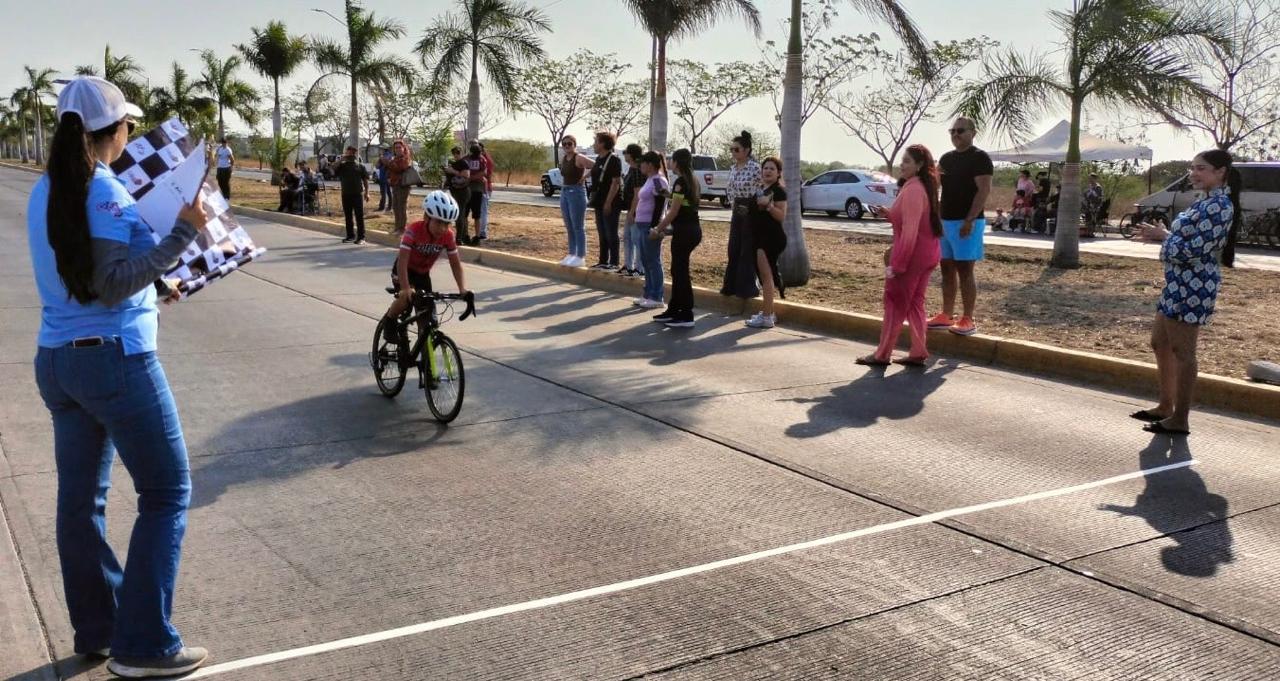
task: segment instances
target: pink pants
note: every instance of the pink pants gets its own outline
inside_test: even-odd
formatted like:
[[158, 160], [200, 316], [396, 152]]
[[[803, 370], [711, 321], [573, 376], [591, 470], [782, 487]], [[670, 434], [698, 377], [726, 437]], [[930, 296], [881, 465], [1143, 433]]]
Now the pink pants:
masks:
[[900, 333], [903, 320], [909, 323], [911, 338], [909, 356], [918, 359], [927, 357], [926, 337], [927, 333], [925, 299], [928, 283], [934, 267], [921, 270], [910, 270], [886, 280], [884, 296], [884, 315], [880, 342], [875, 354], [877, 358], [886, 361], [890, 359]]

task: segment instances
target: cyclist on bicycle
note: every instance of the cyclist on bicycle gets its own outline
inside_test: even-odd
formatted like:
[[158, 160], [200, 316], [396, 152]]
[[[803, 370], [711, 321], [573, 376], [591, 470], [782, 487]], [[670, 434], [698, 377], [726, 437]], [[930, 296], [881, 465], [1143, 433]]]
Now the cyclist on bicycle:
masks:
[[446, 254], [460, 295], [468, 294], [453, 225], [459, 216], [461, 210], [451, 194], [438, 190], [430, 193], [423, 201], [424, 218], [409, 225], [404, 232], [398, 256], [391, 273], [392, 284], [397, 291], [397, 296], [385, 314], [384, 337], [388, 343], [396, 343], [396, 321], [411, 305], [414, 291], [432, 292], [430, 270], [442, 252]]

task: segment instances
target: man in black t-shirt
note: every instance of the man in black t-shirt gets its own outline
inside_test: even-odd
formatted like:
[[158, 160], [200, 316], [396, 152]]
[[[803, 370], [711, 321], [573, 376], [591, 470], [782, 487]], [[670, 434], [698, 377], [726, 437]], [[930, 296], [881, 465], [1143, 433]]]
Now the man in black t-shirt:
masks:
[[470, 185], [470, 165], [463, 156], [461, 147], [454, 146], [451, 150], [452, 161], [445, 166], [443, 170], [447, 177], [450, 191], [461, 210], [455, 227], [457, 243], [462, 244], [471, 244], [468, 225], [469, 215], [467, 209], [470, 203], [471, 194]]
[[341, 201], [346, 229], [346, 238], [343, 239], [343, 243], [363, 244], [365, 237], [364, 205], [368, 198], [368, 171], [356, 158], [357, 149], [353, 146], [347, 146], [341, 161], [333, 171], [340, 184], [341, 192]]
[[599, 260], [591, 269], [616, 270], [619, 265], [619, 220], [623, 205], [619, 198], [622, 174], [622, 161], [614, 152], [616, 138], [611, 132], [603, 131], [596, 134], [593, 147], [597, 155], [591, 171], [592, 196], [590, 204], [594, 211], [599, 239]]
[[[976, 129], [971, 119], [956, 118], [949, 131], [954, 150], [943, 154], [938, 163], [941, 174], [941, 193], [940, 210], [944, 233], [941, 242], [942, 262], [943, 310], [928, 321], [929, 328], [946, 328], [957, 335], [971, 335], [977, 331], [973, 319], [977, 291], [974, 264], [983, 258], [983, 235], [986, 229], [984, 207], [990, 191], [994, 165], [987, 154], [973, 145]], [[963, 314], [957, 319], [953, 316], [957, 289], [962, 296]]]

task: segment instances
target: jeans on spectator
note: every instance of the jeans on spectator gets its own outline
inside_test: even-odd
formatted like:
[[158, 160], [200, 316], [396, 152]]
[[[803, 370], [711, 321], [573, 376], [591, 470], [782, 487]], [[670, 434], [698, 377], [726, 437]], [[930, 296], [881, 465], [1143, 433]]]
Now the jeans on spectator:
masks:
[[341, 202], [345, 221], [346, 235], [347, 239], [365, 239], [364, 203], [363, 195], [358, 193], [350, 194], [344, 192], [341, 196]]
[[379, 189], [379, 202], [378, 211], [384, 211], [390, 206], [392, 199], [392, 188], [388, 181], [384, 180], [380, 180], [378, 183]]
[[229, 201], [231, 198], [231, 193], [230, 182], [232, 174], [232, 168], [216, 168], [216, 178], [219, 189], [225, 199]]
[[630, 225], [627, 229], [627, 239], [629, 250], [634, 254], [631, 267], [635, 270], [643, 272], [644, 267], [643, 262], [643, 242], [647, 237], [648, 223], [641, 224], [637, 222]]
[[394, 230], [397, 232], [403, 232], [407, 224], [407, 204], [410, 193], [410, 186], [394, 186], [392, 189], [392, 207], [394, 218]]
[[607, 264], [616, 268], [619, 263], [619, 250], [620, 242], [618, 230], [620, 211], [615, 208], [607, 212], [602, 208], [594, 208], [599, 244], [599, 257], [598, 264]]
[[489, 216], [489, 212], [491, 197], [491, 192], [486, 192], [482, 195], [478, 231], [478, 236], [483, 239], [488, 239]]
[[[113, 656], [151, 658], [169, 656], [182, 647], [182, 641], [170, 618], [191, 490], [188, 458], [177, 409], [164, 373], [154, 351], [126, 356], [118, 339], [107, 339], [101, 346], [40, 348], [35, 359], [36, 380], [41, 395], [52, 416], [58, 487], [56, 537], [67, 605], [73, 629], [75, 651], [84, 653], [110, 647]], [[138, 494], [137, 513], [123, 570], [107, 541], [105, 512], [114, 452], [118, 452]]]
[[585, 214], [587, 201], [585, 188], [581, 185], [569, 185], [562, 187], [561, 192], [560, 206], [567, 235], [569, 255], [584, 258], [586, 253]]
[[671, 262], [672, 294], [668, 308], [670, 312], [686, 316], [692, 313], [694, 300], [690, 269], [690, 256], [700, 243], [703, 235], [699, 222], [695, 220], [685, 224], [677, 225], [671, 240]]
[[652, 239], [648, 237], [649, 230], [657, 221], [642, 224], [637, 223], [636, 227], [641, 229], [643, 235], [641, 245], [641, 257], [644, 268], [644, 281], [643, 298], [661, 303], [664, 299], [664, 293], [663, 274], [661, 258], [662, 240]]
[[456, 224], [456, 233], [457, 243], [465, 245], [470, 241], [469, 227], [470, 205], [472, 198], [472, 193], [469, 187], [451, 189], [451, 193], [459, 207], [459, 215]]

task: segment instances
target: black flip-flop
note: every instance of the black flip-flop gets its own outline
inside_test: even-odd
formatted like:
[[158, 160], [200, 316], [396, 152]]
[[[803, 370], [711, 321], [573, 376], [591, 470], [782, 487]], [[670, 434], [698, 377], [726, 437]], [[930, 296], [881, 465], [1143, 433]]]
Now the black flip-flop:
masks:
[[886, 361], [881, 361], [873, 358], [869, 359], [865, 357], [860, 357], [855, 360], [856, 364], [867, 366], [882, 367], [887, 367], [890, 363]]
[[1164, 426], [1160, 421], [1156, 421], [1143, 426], [1144, 431], [1154, 434], [1174, 436], [1184, 436], [1189, 435], [1189, 430], [1172, 429]]
[[1131, 413], [1129, 416], [1134, 419], [1149, 422], [1157, 422], [1162, 420], [1166, 417], [1144, 409]]
[[903, 357], [892, 360], [894, 364], [916, 367], [922, 367], [926, 366], [927, 359], [922, 359], [907, 357]]

